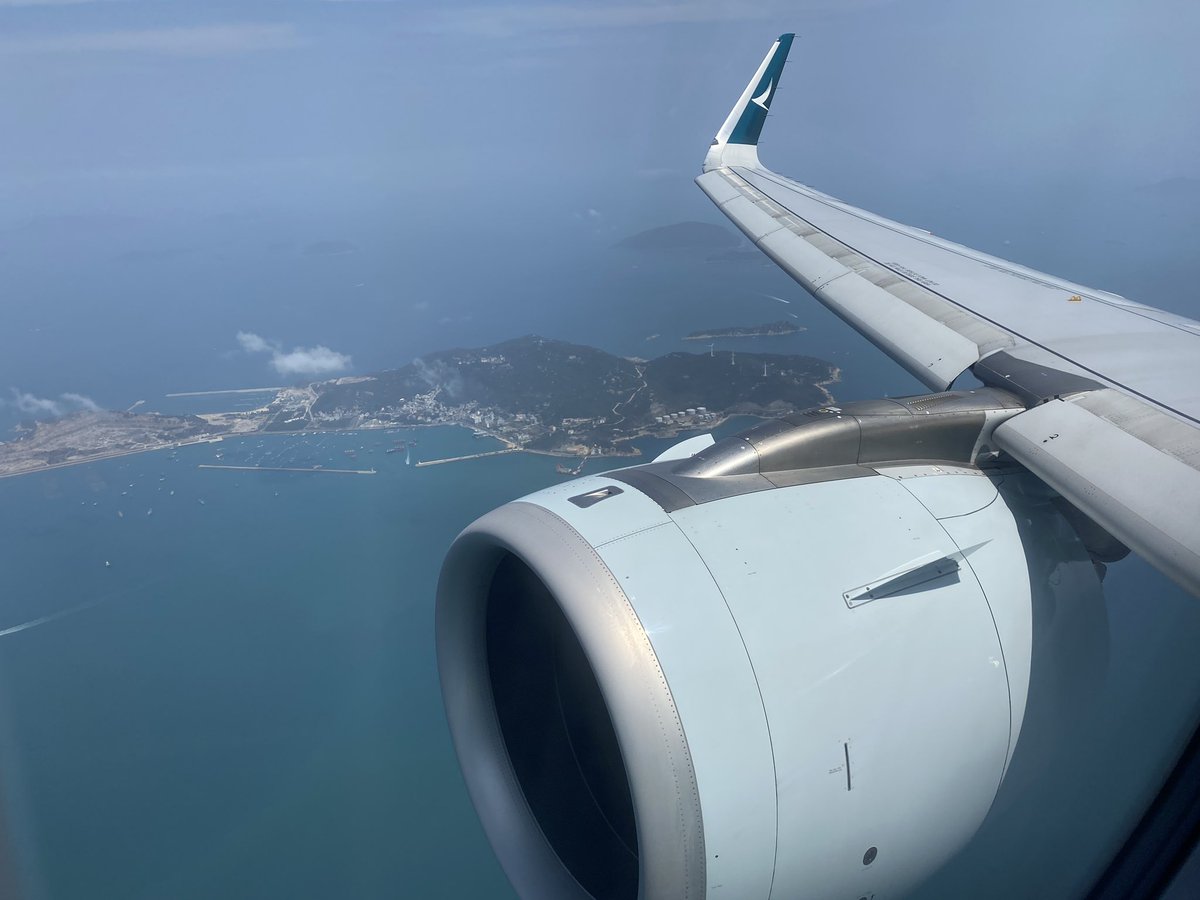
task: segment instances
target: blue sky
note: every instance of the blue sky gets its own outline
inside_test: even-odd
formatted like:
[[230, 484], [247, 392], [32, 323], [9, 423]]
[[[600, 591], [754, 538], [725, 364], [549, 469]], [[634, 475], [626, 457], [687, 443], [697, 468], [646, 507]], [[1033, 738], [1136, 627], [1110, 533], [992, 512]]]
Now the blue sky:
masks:
[[[772, 39], [783, 30], [799, 34], [762, 141], [764, 163], [849, 201], [1033, 266], [1195, 317], [1200, 192], [1200, 68], [1193, 63], [1200, 8], [1183, 0], [966, 4], [944, 0], [811, 0], [807, 2], [419, 3], [378, 0], [236, 3], [0, 0], [0, 282], [9, 328], [0, 330], [0, 388], [52, 398], [72, 391], [115, 406], [152, 392], [258, 383], [272, 375], [270, 354], [238, 357], [237, 332], [259, 335], [286, 352], [323, 347], [352, 359], [352, 371], [394, 365], [449, 344], [502, 340], [522, 330], [554, 330], [533, 314], [571, 301], [569, 273], [633, 230], [688, 219], [723, 222], [691, 182], [712, 135]], [[318, 262], [301, 259], [301, 247], [347, 240], [361, 252]], [[523, 303], [532, 311], [506, 319], [484, 311]], [[557, 282], [540, 271], [548, 259], [562, 264]], [[661, 301], [663, 285], [629, 309]]]
[[298, 188], [414, 191], [422, 187], [412, 167], [433, 165], [455, 186], [523, 176], [512, 165], [558, 179], [588, 170], [604, 176], [654, 178], [693, 171], [704, 144], [770, 38], [784, 29], [801, 33], [767, 139], [776, 166], [853, 185], [856, 176], [928, 184], [948, 175], [970, 177], [987, 171], [1038, 190], [1048, 183], [1137, 185], [1195, 172], [1200, 74], [1191, 57], [1200, 14], [1190, 2], [1115, 3], [787, 2], [550, 3], [274, 2], [210, 3], [0, 0], [0, 124], [0, 194], [10, 214], [172, 202], [225, 208], [255, 202], [285, 202]]

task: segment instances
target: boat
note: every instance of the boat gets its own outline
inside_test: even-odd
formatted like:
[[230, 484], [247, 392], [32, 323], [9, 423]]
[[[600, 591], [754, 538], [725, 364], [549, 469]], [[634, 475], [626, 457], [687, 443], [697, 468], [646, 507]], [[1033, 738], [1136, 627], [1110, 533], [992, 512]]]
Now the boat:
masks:
[[583, 457], [574, 468], [561, 464], [556, 464], [556, 472], [561, 475], [570, 476], [575, 476], [580, 475], [586, 461], [587, 457]]

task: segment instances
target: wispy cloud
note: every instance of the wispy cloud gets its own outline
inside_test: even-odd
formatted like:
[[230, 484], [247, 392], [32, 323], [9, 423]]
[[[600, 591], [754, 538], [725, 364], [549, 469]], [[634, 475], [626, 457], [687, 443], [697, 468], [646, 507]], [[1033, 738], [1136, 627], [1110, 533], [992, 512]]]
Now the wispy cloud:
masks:
[[263, 338], [257, 334], [241, 331], [236, 334], [236, 338], [243, 350], [250, 353], [263, 352], [275, 349]]
[[641, 2], [607, 3], [515, 3], [466, 6], [455, 9], [440, 8], [412, 20], [418, 27], [438, 31], [458, 31], [489, 36], [507, 36], [518, 33], [607, 28], [646, 27], [657, 25], [750, 20], [772, 18], [784, 14], [793, 16], [807, 12], [848, 10], [878, 5], [895, 0], [764, 0], [754, 4], [737, 4], [722, 0], [675, 0], [671, 2], [645, 1]]
[[306, 43], [293, 25], [284, 23], [234, 23], [213, 25], [48, 34], [11, 35], [0, 40], [0, 53], [15, 54], [102, 52], [127, 53], [143, 53], [190, 57], [207, 57], [300, 47]]
[[4, 8], [71, 5], [77, 5], [94, 2], [106, 2], [106, 0], [0, 0], [0, 9]]
[[344, 370], [350, 366], [351, 362], [350, 356], [332, 350], [322, 345], [309, 348], [299, 347], [285, 353], [274, 353], [271, 365], [282, 375], [315, 375], [330, 374]]
[[96, 411], [101, 409], [92, 399], [81, 394], [71, 392], [63, 393], [57, 398], [39, 397], [31, 393], [21, 391], [15, 387], [10, 389], [11, 399], [0, 398], [0, 406], [14, 408], [23, 414], [36, 418], [57, 418], [70, 413], [83, 410]]
[[0, 0], [0, 9], [8, 8], [29, 7], [62, 6], [68, 6], [81, 5], [91, 3], [99, 3], [116, 2], [116, 0]]
[[431, 365], [420, 358], [415, 358], [413, 364], [417, 373], [431, 388], [440, 388], [448, 395], [453, 398], [460, 397], [463, 387], [463, 383], [461, 375], [456, 367], [452, 367], [440, 360], [435, 360]]
[[69, 406], [92, 411], [98, 411], [100, 408], [92, 399], [84, 395], [72, 392], [68, 392], [60, 395], [60, 400]]
[[255, 333], [239, 331], [235, 337], [242, 349], [249, 353], [271, 353], [270, 365], [282, 376], [314, 375], [328, 375], [343, 371], [352, 365], [351, 356], [333, 350], [323, 345], [308, 347], [296, 347], [286, 352], [278, 341], [269, 340]]

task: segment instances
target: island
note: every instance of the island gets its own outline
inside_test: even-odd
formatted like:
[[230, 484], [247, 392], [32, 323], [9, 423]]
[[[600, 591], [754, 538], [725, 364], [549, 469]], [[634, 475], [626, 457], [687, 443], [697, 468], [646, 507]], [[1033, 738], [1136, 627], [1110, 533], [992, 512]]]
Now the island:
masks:
[[745, 338], [767, 336], [779, 336], [797, 333], [807, 329], [788, 321], [785, 320], [758, 326], [736, 326], [725, 328], [694, 332], [682, 337], [683, 341], [698, 341], [731, 338]]
[[54, 420], [33, 422], [18, 427], [16, 439], [0, 444], [0, 477], [65, 466], [133, 453], [213, 440], [230, 433], [231, 429], [197, 416], [170, 416], [153, 413], [84, 410]]
[[445, 350], [424, 356], [401, 368], [278, 389], [264, 406], [247, 411], [171, 416], [138, 412], [84, 412], [23, 427], [14, 440], [0, 444], [0, 477], [130, 453], [259, 432], [294, 432], [458, 425], [498, 439], [507, 449], [561, 456], [636, 456], [638, 437], [672, 437], [684, 431], [711, 428], [733, 415], [776, 417], [833, 402], [828, 388], [839, 380], [838, 369], [826, 361], [806, 356], [758, 353], [671, 353], [648, 360], [614, 355], [595, 348], [530, 335], [491, 346]]

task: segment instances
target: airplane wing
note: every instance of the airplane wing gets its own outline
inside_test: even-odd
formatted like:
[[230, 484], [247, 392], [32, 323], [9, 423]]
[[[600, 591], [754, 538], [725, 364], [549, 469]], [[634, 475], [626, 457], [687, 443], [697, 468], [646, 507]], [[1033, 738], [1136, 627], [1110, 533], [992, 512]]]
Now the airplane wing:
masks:
[[983, 253], [855, 207], [764, 168], [759, 161], [756, 146], [794, 37], [787, 33], [775, 42], [713, 141], [696, 183], [748, 238], [816, 298], [929, 387], [941, 392], [968, 370], [987, 385], [1009, 390], [1028, 408], [995, 429], [994, 442], [1112, 534], [1194, 594], [1200, 595], [1200, 323]]

